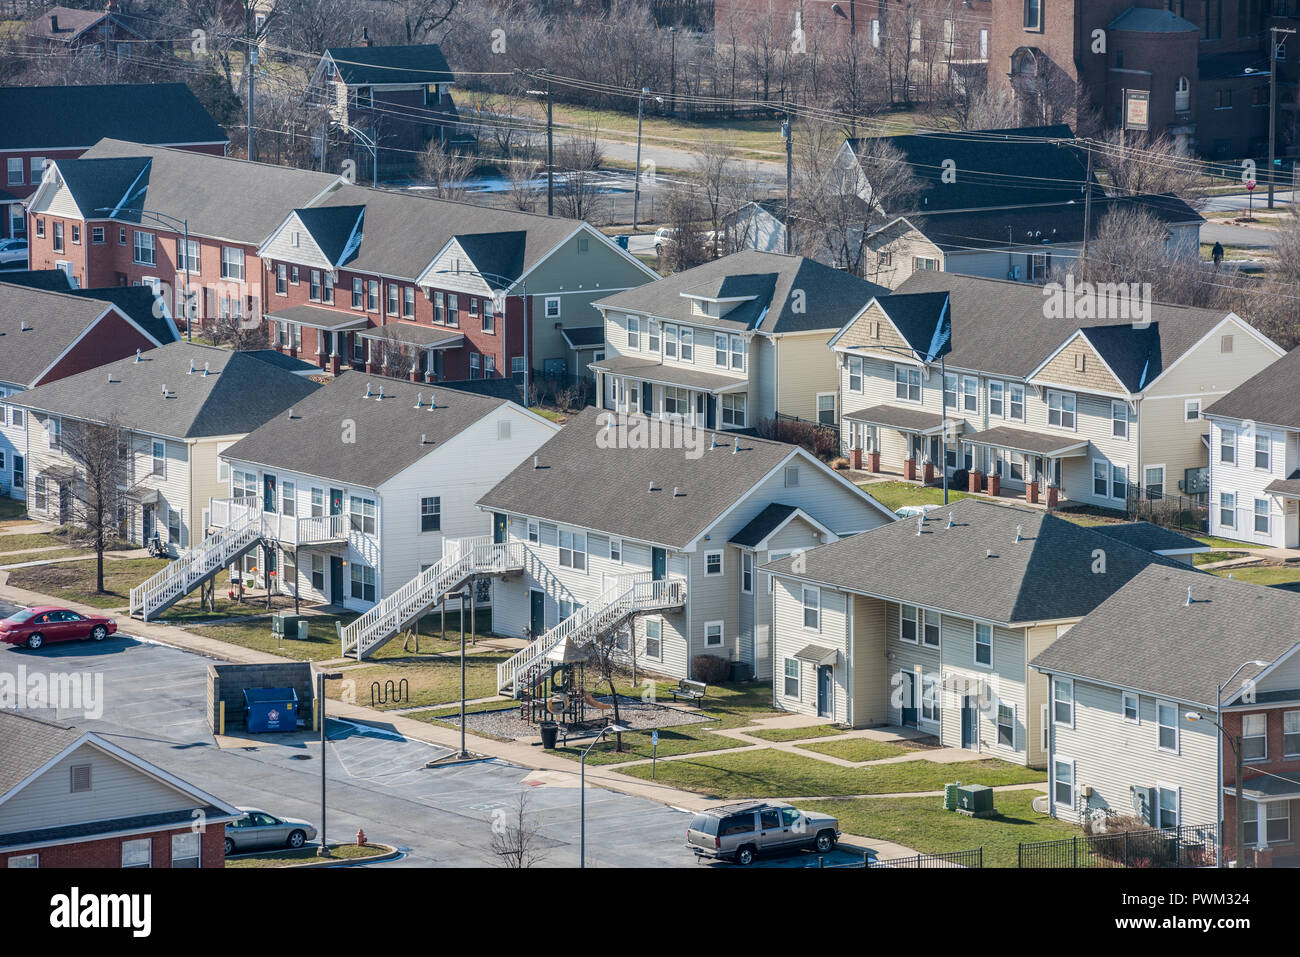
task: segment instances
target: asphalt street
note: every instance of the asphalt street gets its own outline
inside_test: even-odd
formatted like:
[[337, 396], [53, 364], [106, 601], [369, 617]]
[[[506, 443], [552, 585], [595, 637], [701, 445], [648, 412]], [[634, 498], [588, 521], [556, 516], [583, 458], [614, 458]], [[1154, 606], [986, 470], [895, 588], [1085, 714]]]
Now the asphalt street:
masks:
[[[579, 793], [575, 776], [545, 774], [495, 759], [430, 768], [428, 763], [448, 755], [448, 750], [382, 729], [332, 719], [327, 723], [326, 768], [330, 840], [350, 840], [361, 827], [369, 839], [397, 846], [404, 852], [399, 860], [377, 866], [418, 867], [498, 866], [490, 847], [494, 817], [516, 810], [520, 794], [527, 794], [526, 814], [536, 826], [545, 856], [540, 866], [577, 866], [579, 855]], [[119, 634], [104, 641], [51, 644], [37, 652], [0, 644], [0, 672], [74, 672], [102, 675], [103, 697], [100, 717], [43, 707], [51, 702], [28, 702], [33, 714], [96, 733], [230, 803], [320, 823], [321, 743], [301, 737], [281, 745], [272, 736], [254, 746], [219, 749], [203, 718], [208, 658]], [[587, 866], [658, 867], [696, 866], [693, 855], [684, 847], [687, 813], [640, 798], [592, 787], [586, 789]], [[806, 867], [817, 862], [811, 854], [764, 862], [767, 866]], [[826, 863], [845, 863], [861, 857], [847, 849], [830, 856]], [[0, 617], [15, 609], [0, 601]]]

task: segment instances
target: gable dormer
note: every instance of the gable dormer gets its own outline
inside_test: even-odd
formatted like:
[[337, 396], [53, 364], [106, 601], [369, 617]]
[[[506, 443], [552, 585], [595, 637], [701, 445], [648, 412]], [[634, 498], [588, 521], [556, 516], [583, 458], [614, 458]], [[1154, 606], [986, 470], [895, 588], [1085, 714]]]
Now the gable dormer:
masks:
[[1054, 354], [1035, 371], [1029, 380], [1034, 384], [1063, 386], [1089, 392], [1121, 396], [1128, 396], [1128, 391], [1119, 381], [1111, 369], [1081, 331], [1076, 331]]

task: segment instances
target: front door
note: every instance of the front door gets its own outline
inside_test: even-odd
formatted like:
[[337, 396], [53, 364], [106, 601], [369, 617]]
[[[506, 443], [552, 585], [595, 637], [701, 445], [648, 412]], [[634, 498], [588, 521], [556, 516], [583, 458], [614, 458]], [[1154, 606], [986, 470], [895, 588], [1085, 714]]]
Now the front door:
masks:
[[901, 725], [914, 728], [918, 726], [918, 713], [916, 702], [915, 676], [912, 672], [902, 671], [900, 675]]
[[961, 713], [961, 748], [966, 749], [974, 749], [976, 745], [976, 739], [975, 730], [977, 726], [976, 696], [966, 695], [963, 700], [963, 707]]
[[494, 544], [502, 544], [507, 542], [508, 538], [508, 520], [506, 515], [501, 513], [493, 513], [493, 540]]
[[340, 515], [343, 511], [343, 490], [330, 488], [329, 515]]
[[818, 702], [818, 716], [830, 718], [834, 716], [833, 668], [829, 665], [822, 665], [818, 670], [817, 696]]
[[542, 635], [545, 630], [545, 611], [546, 597], [543, 591], [533, 588], [530, 592], [530, 633], [534, 639]]
[[653, 397], [653, 385], [648, 382], [643, 382], [641, 391], [642, 411], [647, 416], [652, 415], [654, 410]]
[[275, 513], [277, 508], [276, 476], [269, 474], [265, 474], [263, 480], [263, 511], [269, 513]]
[[142, 506], [142, 531], [143, 541], [147, 543], [152, 540], [156, 533], [155, 526], [155, 506], [151, 504], [146, 504]]
[[716, 429], [718, 397], [713, 395], [708, 395], [705, 414], [705, 427], [711, 429]]
[[330, 604], [342, 607], [344, 600], [344, 565], [342, 557], [331, 555], [330, 560]]
[[652, 579], [656, 581], [661, 581], [666, 579], [666, 550], [656, 547], [652, 549]]

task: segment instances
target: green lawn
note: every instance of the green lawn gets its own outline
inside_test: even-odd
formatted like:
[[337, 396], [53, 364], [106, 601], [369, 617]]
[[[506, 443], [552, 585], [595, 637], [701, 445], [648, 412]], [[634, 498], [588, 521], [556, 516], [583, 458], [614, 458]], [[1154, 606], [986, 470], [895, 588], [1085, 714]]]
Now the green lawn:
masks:
[[1211, 569], [1209, 573], [1225, 578], [1232, 576], [1235, 580], [1265, 586], [1289, 587], [1289, 591], [1300, 589], [1300, 566], [1280, 566], [1270, 565], [1266, 566], [1231, 567]]
[[78, 549], [56, 549], [51, 551], [21, 552], [14, 554], [0, 553], [0, 567], [28, 562], [47, 561], [55, 559], [77, 557], [84, 557], [85, 551]]
[[28, 551], [38, 548], [55, 547], [67, 547], [69, 543], [66, 538], [44, 533], [19, 533], [21, 534], [0, 535], [0, 553]]
[[[822, 796], [841, 796], [938, 790], [952, 781], [993, 786], [1044, 781], [1044, 773], [992, 759], [942, 765], [923, 760], [861, 768], [844, 768], [811, 758], [768, 749], [663, 762], [658, 769], [658, 782], [723, 798]], [[640, 778], [650, 777], [649, 766], [639, 765], [627, 768], [621, 773]]]
[[1216, 548], [1227, 550], [1242, 549], [1244, 542], [1236, 541], [1208, 535], [1193, 535], [1192, 537], [1203, 544]]
[[42, 593], [64, 601], [78, 602], [98, 608], [125, 608], [129, 603], [129, 590], [163, 567], [167, 562], [160, 559], [141, 558], [122, 560], [104, 560], [105, 592], [95, 592], [95, 561], [71, 562], [18, 569], [10, 573], [9, 585]]
[[828, 755], [852, 762], [872, 761], [899, 756], [918, 750], [916, 747], [898, 743], [878, 741], [866, 738], [854, 738], [850, 739], [799, 745], [800, 749]]
[[[911, 505], [943, 504], [943, 489], [898, 481], [881, 482], [862, 484], [861, 488], [892, 511]], [[949, 503], [970, 497], [968, 492], [949, 489]]]
[[[278, 868], [313, 863], [321, 859], [317, 857], [318, 845], [313, 844], [297, 849], [290, 849], [238, 856], [226, 859], [225, 868]], [[336, 859], [347, 860], [381, 856], [390, 852], [388, 848], [371, 844], [360, 846], [353, 844], [340, 845], [331, 843], [330, 848], [332, 857]]]
[[[345, 693], [354, 694], [356, 704], [370, 706], [372, 683], [378, 682], [382, 690], [388, 680], [398, 683], [404, 678], [408, 682], [409, 698], [376, 705], [377, 710], [450, 704], [461, 700], [461, 671], [459, 656], [443, 658], [420, 658], [390, 659], [381, 663], [348, 669], [343, 681], [329, 683], [329, 696], [338, 698]], [[497, 665], [508, 658], [510, 654], [493, 652], [466, 656], [466, 699], [485, 698], [496, 694]]]
[[1216, 551], [1195, 554], [1193, 557], [1194, 564], [1197, 566], [1229, 560], [1235, 558], [1244, 557], [1247, 553], [1239, 551], [1216, 550]]
[[766, 741], [782, 743], [791, 741], [838, 735], [845, 733], [846, 729], [836, 727], [832, 725], [817, 725], [799, 728], [761, 728], [752, 730], [746, 729], [745, 734]]
[[1012, 791], [995, 794], [996, 817], [974, 818], [942, 809], [942, 798], [934, 797], [816, 801], [803, 804], [804, 810], [824, 812], [836, 816], [845, 832], [874, 839], [893, 841], [927, 854], [983, 848], [984, 867], [1016, 867], [1018, 843], [1064, 839], [1081, 833], [1079, 828], [1032, 810], [1032, 801], [1039, 791]]
[[529, 409], [536, 414], [553, 422], [563, 425], [567, 418], [565, 415], [556, 410], [549, 409], [539, 406], [534, 406]]
[[[770, 685], [756, 682], [732, 686], [710, 686], [702, 710], [712, 719], [706, 722], [659, 729], [658, 757], [746, 747], [746, 742], [711, 733], [720, 728], [734, 728], [746, 726], [756, 717], [772, 714]], [[623, 735], [623, 751], [615, 751], [618, 742], [608, 739], [595, 745], [587, 759], [589, 764], [615, 764], [654, 757], [654, 750], [649, 730]], [[576, 760], [591, 742], [587, 740], [573, 747], [556, 749], [556, 754]], [[662, 704], [671, 707], [673, 703], [665, 689], [676, 685], [667, 683], [657, 686], [656, 692]], [[638, 697], [645, 689], [619, 686], [620, 693]], [[599, 694], [601, 690], [593, 688], [593, 692]]]

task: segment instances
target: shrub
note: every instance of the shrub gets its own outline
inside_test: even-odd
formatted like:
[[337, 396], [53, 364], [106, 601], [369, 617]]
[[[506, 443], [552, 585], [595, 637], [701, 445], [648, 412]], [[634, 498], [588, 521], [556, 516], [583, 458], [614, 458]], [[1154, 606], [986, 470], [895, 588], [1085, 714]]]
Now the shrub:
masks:
[[726, 681], [729, 675], [730, 665], [728, 660], [715, 655], [697, 655], [692, 660], [692, 674], [695, 680], [710, 684], [718, 684]]
[[756, 433], [761, 437], [798, 445], [824, 462], [829, 462], [839, 455], [839, 440], [834, 430], [810, 422], [781, 419], [766, 419], [758, 422], [755, 428]]
[[842, 456], [836, 458], [830, 463], [832, 468], [841, 471], [848, 469], [850, 464], [848, 459]]

